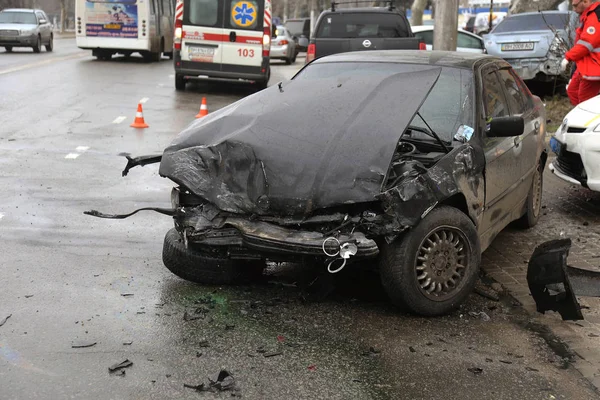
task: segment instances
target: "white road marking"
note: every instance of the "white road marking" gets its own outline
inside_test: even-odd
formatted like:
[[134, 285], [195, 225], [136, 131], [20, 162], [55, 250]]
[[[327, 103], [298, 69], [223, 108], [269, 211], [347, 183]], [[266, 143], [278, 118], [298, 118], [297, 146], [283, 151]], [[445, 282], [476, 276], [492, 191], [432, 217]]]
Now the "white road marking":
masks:
[[150, 98], [145, 97], [143, 98], [138, 102], [142, 104], [143, 104], [147, 102], [149, 99]]
[[79, 157], [81, 155], [77, 153], [70, 153], [65, 156], [65, 159], [75, 159]]
[[78, 146], [75, 150], [79, 152], [82, 153], [88, 150], [90, 148], [87, 146]]
[[76, 54], [68, 56], [52, 58], [47, 60], [26, 64], [16, 67], [4, 70], [0, 70], [0, 75], [16, 72], [28, 69], [45, 65], [51, 64], [62, 61], [73, 59], [83, 58], [84, 57], [89, 56], [88, 52], [81, 54]]
[[120, 116], [116, 118], [113, 122], [115, 124], [119, 124], [123, 122], [126, 118], [126, 116]]
[[0, 219], [1, 219], [6, 215], [4, 213], [0, 212]]

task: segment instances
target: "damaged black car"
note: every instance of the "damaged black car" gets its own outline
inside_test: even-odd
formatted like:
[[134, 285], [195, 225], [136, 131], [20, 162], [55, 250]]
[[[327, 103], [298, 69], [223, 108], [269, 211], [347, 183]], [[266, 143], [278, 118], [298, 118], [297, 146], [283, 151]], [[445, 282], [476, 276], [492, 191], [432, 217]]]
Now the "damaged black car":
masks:
[[[175, 227], [166, 234], [163, 251], [164, 266], [180, 277], [197, 283], [220, 284], [242, 281], [251, 273], [261, 272], [267, 260], [317, 263], [333, 274], [360, 262], [378, 269], [383, 286], [394, 304], [418, 314], [431, 316], [445, 314], [460, 305], [472, 290], [478, 276], [481, 254], [501, 230], [514, 221], [526, 228], [535, 225], [540, 215], [543, 171], [546, 159], [544, 107], [503, 59], [489, 56], [442, 52], [404, 51], [374, 51], [340, 54], [321, 58], [305, 66], [292, 80], [269, 87], [190, 124], [161, 155], [129, 159], [124, 175], [134, 166], [160, 162], [159, 174], [177, 183], [171, 195], [172, 208], [157, 210], [174, 217]], [[92, 215], [110, 218], [125, 218], [92, 211]]]

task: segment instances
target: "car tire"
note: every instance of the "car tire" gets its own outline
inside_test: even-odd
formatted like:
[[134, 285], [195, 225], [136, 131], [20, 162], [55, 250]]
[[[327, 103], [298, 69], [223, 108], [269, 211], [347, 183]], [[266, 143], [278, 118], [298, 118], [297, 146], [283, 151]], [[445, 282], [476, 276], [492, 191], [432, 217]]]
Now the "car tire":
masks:
[[269, 67], [267, 74], [265, 78], [260, 80], [257, 80], [255, 83], [256, 86], [259, 91], [267, 88], [270, 78], [271, 72]]
[[[468, 216], [454, 207], [442, 206], [433, 210], [414, 227], [398, 240], [389, 244], [384, 241], [380, 247], [380, 275], [383, 287], [394, 305], [406, 311], [425, 316], [437, 316], [447, 314], [461, 305], [472, 291], [478, 277], [481, 257], [479, 237], [475, 226]], [[428, 259], [433, 256], [433, 263]], [[454, 285], [449, 283], [454, 280]]]
[[257, 261], [246, 262], [238, 260], [231, 260], [214, 255], [191, 246], [186, 247], [177, 230], [173, 228], [167, 232], [164, 240], [163, 251], [163, 263], [171, 272], [183, 279], [193, 282], [203, 284], [224, 284], [241, 283], [250, 280], [254, 280], [261, 275], [265, 267], [265, 262], [261, 260]]
[[526, 213], [517, 221], [519, 226], [524, 229], [528, 229], [534, 227], [538, 221], [541, 213], [542, 205], [543, 183], [543, 163], [539, 162], [534, 174], [532, 184], [526, 202]]
[[285, 59], [285, 64], [287, 65], [291, 65], [293, 61], [293, 57], [291, 54], [290, 57]]
[[37, 38], [36, 44], [32, 47], [35, 54], [36, 53], [40, 53], [42, 45], [41, 38], [39, 35]]
[[184, 91], [186, 86], [186, 81], [183, 75], [179, 74], [175, 74], [175, 86], [176, 90], [180, 91]]
[[11, 53], [13, 49], [13, 47], [11, 46], [5, 46], [5, 48], [6, 52]]
[[46, 51], [48, 52], [52, 52], [53, 50], [53, 35], [51, 35], [48, 43], [45, 47]]

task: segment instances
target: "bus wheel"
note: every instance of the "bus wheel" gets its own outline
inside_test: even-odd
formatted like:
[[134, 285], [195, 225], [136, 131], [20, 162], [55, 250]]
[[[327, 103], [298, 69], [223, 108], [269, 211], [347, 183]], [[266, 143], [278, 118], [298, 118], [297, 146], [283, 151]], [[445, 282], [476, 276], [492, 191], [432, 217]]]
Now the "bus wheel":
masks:
[[143, 54], [143, 58], [148, 62], [156, 62], [160, 61], [161, 56], [161, 52], [160, 51], [158, 52], [146, 52]]
[[186, 82], [184, 76], [180, 74], [176, 74], [175, 77], [175, 86], [176, 90], [182, 91], [185, 90]]

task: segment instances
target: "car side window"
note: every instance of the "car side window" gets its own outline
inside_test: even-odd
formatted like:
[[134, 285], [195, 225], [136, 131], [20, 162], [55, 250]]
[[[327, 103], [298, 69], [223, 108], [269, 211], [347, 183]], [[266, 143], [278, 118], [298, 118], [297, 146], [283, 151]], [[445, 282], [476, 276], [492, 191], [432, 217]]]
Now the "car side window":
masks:
[[457, 38], [457, 47], [463, 48], [476, 49], [483, 50], [483, 46], [482, 42], [478, 39], [476, 38], [461, 32], [459, 32]]
[[483, 97], [485, 116], [486, 122], [491, 119], [510, 115], [510, 111], [502, 87], [495, 71], [489, 68], [484, 70], [482, 74], [483, 92]]
[[421, 32], [417, 32], [414, 34], [416, 38], [422, 39], [427, 45], [432, 45], [433, 43], [433, 31], [423, 31]]
[[38, 24], [40, 20], [45, 19], [43, 15], [41, 14], [43, 13], [37, 12], [36, 13], [36, 14], [38, 22]]
[[511, 112], [511, 114], [519, 115], [527, 112], [528, 106], [528, 99], [525, 97], [515, 79], [507, 69], [503, 69], [498, 71], [502, 84], [504, 88]]

